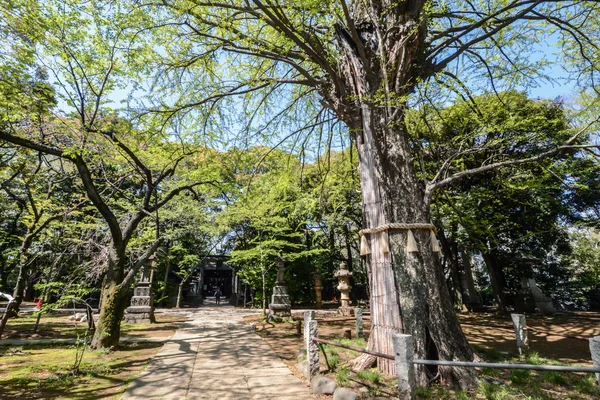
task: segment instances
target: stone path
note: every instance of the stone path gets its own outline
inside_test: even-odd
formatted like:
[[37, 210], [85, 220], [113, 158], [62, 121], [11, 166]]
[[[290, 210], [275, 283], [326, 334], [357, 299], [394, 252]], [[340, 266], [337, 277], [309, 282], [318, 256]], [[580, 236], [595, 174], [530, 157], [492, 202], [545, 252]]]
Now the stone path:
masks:
[[129, 400], [155, 399], [192, 400], [203, 399], [220, 400], [296, 400], [315, 399], [304, 382], [293, 375], [289, 369], [262, 338], [255, 333], [252, 328], [243, 322], [244, 311], [228, 306], [206, 306], [191, 314], [190, 318], [153, 359], [138, 379], [130, 384], [122, 399]]

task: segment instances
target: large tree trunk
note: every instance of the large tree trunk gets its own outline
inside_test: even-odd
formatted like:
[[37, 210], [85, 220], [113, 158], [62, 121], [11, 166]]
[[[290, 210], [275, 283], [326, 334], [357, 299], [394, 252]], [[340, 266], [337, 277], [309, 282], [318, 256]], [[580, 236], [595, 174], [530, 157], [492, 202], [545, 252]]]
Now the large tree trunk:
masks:
[[[382, 234], [369, 234], [371, 278], [372, 330], [371, 335], [375, 351], [394, 355], [391, 338], [394, 333], [402, 332], [413, 335], [415, 358], [422, 359], [438, 358], [445, 360], [473, 360], [472, 350], [461, 329], [454, 311], [438, 256], [432, 252], [429, 231], [421, 229], [413, 231], [419, 247], [419, 253], [407, 253], [407, 230], [389, 230], [390, 253], [383, 253], [381, 244], [387, 237]], [[388, 223], [428, 223], [430, 219], [428, 205], [425, 201], [422, 184], [417, 179], [414, 169], [407, 134], [400, 118], [390, 133], [389, 125], [380, 109], [363, 104], [361, 113], [362, 131], [358, 136], [359, 166], [363, 199], [364, 228], [373, 228]], [[475, 373], [472, 369], [438, 368], [443, 381], [466, 387], [475, 384]], [[427, 367], [416, 366], [417, 380], [420, 385], [428, 384]], [[393, 362], [378, 359], [380, 368], [392, 375], [395, 371]]]
[[122, 292], [121, 287], [114, 282], [110, 282], [102, 288], [102, 306], [94, 335], [91, 343], [91, 347], [96, 349], [101, 348], [113, 348], [118, 346], [120, 337], [120, 328], [126, 306], [127, 298]]
[[91, 348], [110, 348], [115, 347], [119, 344], [120, 332], [120, 325], [123, 318], [125, 309], [127, 305], [127, 288], [122, 287], [121, 283], [123, 282], [125, 257], [124, 254], [124, 244], [118, 247], [113, 246], [109, 252], [107, 273], [103, 281], [100, 303], [101, 304], [100, 313], [98, 321], [91, 344]]

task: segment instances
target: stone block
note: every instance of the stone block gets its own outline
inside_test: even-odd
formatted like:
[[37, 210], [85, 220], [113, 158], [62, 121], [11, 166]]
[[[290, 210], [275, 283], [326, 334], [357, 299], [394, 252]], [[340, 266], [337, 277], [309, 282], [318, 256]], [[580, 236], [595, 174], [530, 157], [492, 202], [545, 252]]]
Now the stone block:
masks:
[[320, 376], [315, 376], [317, 377], [312, 378], [310, 382], [311, 390], [313, 393], [321, 395], [330, 395], [334, 393], [337, 388], [336, 382], [328, 378]]
[[318, 337], [317, 320], [313, 320], [308, 322], [308, 328], [307, 326], [308, 334], [306, 340], [307, 358], [309, 366], [309, 371], [308, 369], [309, 377], [307, 378], [311, 379], [318, 374], [320, 369], [319, 356], [319, 346], [312, 339]]
[[355, 315], [356, 319], [355, 326], [356, 332], [355, 334], [357, 338], [363, 338], [364, 335], [363, 330], [363, 320], [362, 316], [363, 312], [361, 308], [357, 307], [356, 309], [355, 307]]
[[359, 399], [359, 395], [353, 391], [345, 388], [339, 387], [334, 391], [333, 396], [333, 400], [357, 400]]
[[511, 318], [513, 323], [514, 329], [519, 355], [523, 355], [523, 354], [528, 348], [529, 343], [527, 331], [524, 329], [526, 326], [526, 318], [524, 314], [511, 314]]
[[414, 366], [412, 362], [414, 355], [414, 351], [412, 335], [394, 334], [392, 338], [394, 347], [395, 357], [396, 372], [398, 380], [398, 386], [399, 398], [404, 399], [415, 399], [415, 385]]
[[[600, 368], [600, 336], [596, 336], [589, 339], [589, 346], [592, 359], [593, 363], [594, 368]], [[600, 373], [596, 373], [596, 377], [598, 381], [599, 385], [600, 383]]]
[[301, 374], [305, 377], [308, 378], [309, 373], [308, 370], [308, 360], [302, 360], [298, 365], [298, 369]]

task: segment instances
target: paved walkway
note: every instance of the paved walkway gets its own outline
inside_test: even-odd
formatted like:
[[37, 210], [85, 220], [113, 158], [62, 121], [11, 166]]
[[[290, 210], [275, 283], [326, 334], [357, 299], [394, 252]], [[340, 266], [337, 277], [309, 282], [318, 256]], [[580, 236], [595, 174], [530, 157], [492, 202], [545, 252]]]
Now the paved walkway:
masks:
[[315, 399], [304, 382], [293, 375], [289, 369], [279, 358], [267, 343], [242, 321], [245, 311], [228, 306], [207, 305], [192, 313], [189, 319], [154, 358], [136, 381], [132, 382], [122, 398], [128, 400], [156, 399], [189, 400], [205, 399], [218, 400], [276, 400], [302, 400]]

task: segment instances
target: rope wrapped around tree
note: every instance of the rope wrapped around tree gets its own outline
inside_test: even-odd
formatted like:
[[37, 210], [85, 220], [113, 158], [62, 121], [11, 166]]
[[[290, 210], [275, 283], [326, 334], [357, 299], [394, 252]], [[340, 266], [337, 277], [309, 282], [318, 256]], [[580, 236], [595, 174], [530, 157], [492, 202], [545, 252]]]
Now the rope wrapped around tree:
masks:
[[389, 253], [389, 249], [388, 230], [407, 230], [407, 252], [412, 253], [419, 252], [415, 237], [412, 231], [414, 229], [422, 229], [429, 230], [430, 234], [430, 240], [433, 252], [440, 253], [441, 251], [436, 235], [436, 229], [434, 225], [429, 223], [390, 223], [371, 228], [359, 230], [359, 235], [361, 236], [360, 255], [364, 256], [372, 253], [366, 236], [370, 234], [381, 234], [381, 238], [383, 250], [384, 253]]

